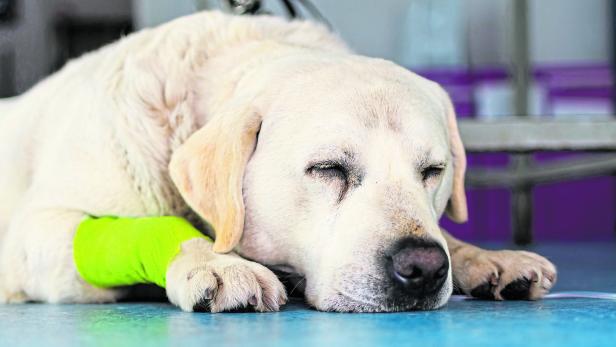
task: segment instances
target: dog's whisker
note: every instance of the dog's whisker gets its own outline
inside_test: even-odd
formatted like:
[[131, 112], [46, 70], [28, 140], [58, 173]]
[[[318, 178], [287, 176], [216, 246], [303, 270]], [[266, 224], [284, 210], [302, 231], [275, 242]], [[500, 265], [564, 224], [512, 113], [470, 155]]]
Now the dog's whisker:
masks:
[[288, 295], [291, 296], [292, 293], [299, 287], [301, 283], [305, 281], [306, 277], [305, 276], [301, 278], [292, 289], [289, 293]]

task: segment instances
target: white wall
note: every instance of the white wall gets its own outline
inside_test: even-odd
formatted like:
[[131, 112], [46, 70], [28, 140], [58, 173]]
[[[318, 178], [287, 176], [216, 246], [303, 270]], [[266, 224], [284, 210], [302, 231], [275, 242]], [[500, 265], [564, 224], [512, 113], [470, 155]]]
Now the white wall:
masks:
[[610, 0], [530, 0], [529, 4], [530, 8], [530, 29], [532, 58], [534, 62], [542, 63], [549, 62], [575, 62], [579, 61], [604, 62], [611, 58], [610, 33], [612, 20], [610, 12]]
[[[585, 62], [608, 62], [611, 57], [610, 30], [610, 0], [529, 0], [529, 29], [531, 61], [537, 64], [551, 64]], [[471, 65], [500, 65], [510, 63], [511, 49], [511, 0], [464, 0], [468, 5], [467, 10], [469, 53]]]
[[464, 0], [465, 4], [465, 17], [468, 64], [472, 66], [493, 65], [501, 65], [509, 62], [510, 50], [511, 7], [509, 0]]
[[[431, 65], [502, 65], [510, 62], [510, 8], [511, 0], [312, 0], [354, 49], [363, 54], [391, 59], [410, 66]], [[51, 57], [55, 56], [52, 28], [53, 21], [60, 12], [83, 17], [127, 16], [134, 8], [136, 27], [151, 26], [195, 11], [197, 3], [218, 3], [215, 0], [21, 0], [18, 11], [23, 20], [17, 25], [0, 26], [0, 50], [15, 49], [15, 61], [17, 65], [16, 84], [18, 91], [24, 90], [49, 71]], [[611, 57], [609, 0], [530, 0], [530, 24], [532, 61], [539, 63], [606, 62]], [[264, 0], [275, 13], [281, 13], [277, 0]], [[440, 10], [448, 12], [448, 16], [432, 16]], [[433, 14], [425, 19], [421, 11]]]
[[[333, 24], [343, 38], [357, 51], [363, 54], [391, 59], [410, 66], [433, 65], [501, 65], [510, 63], [511, 37], [511, 2], [515, 0], [313, 0], [314, 3]], [[610, 22], [609, 0], [529, 0], [530, 15], [529, 22], [531, 61], [538, 63], [589, 62], [606, 62], [610, 57]], [[151, 26], [194, 11], [196, 3], [216, 4], [217, 0], [134, 0], [138, 26]], [[264, 0], [265, 5], [275, 13], [283, 13], [275, 0]]]
[[132, 0], [133, 12], [133, 16], [135, 28], [139, 28], [152, 27], [178, 17], [195, 12], [197, 8], [195, 0]]
[[[343, 37], [350, 41], [358, 51], [369, 55], [380, 56], [402, 62], [415, 61], [408, 58], [408, 52], [425, 52], [428, 44], [434, 50], [443, 50], [443, 46], [455, 46], [455, 40], [464, 44], [461, 55], [442, 60], [435, 65], [449, 65], [456, 61], [473, 65], [502, 65], [510, 62], [512, 13], [510, 0], [447, 0], [451, 5], [440, 7], [450, 11], [449, 20], [462, 23], [443, 27], [440, 34], [425, 34], [426, 42], [417, 42], [419, 35], [400, 33], [404, 29], [422, 30], [416, 25], [403, 22], [409, 18], [409, 13], [427, 3], [434, 8], [442, 0], [384, 0], [380, 1], [362, 0], [315, 0], [315, 2], [339, 29]], [[605, 62], [611, 57], [609, 0], [529, 0], [529, 29], [531, 60], [536, 63]], [[455, 47], [447, 50], [453, 53], [460, 54]], [[434, 42], [435, 38], [448, 41], [444, 43]], [[399, 50], [408, 43], [411, 47], [406, 50]], [[405, 43], [400, 39], [416, 39]]]
[[367, 0], [314, 0], [313, 2], [338, 31], [354, 50], [370, 56], [375, 56], [387, 59], [395, 59], [399, 54], [399, 44], [403, 35], [402, 29], [410, 2], [406, 0], [373, 1]]

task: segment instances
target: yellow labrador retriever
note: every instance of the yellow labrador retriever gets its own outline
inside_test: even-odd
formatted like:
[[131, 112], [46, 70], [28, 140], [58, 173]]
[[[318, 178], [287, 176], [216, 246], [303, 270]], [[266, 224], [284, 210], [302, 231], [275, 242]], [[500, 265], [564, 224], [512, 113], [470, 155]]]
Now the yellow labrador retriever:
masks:
[[541, 256], [526, 252], [483, 250], [458, 241], [439, 228], [438, 219], [445, 211], [454, 221], [463, 222], [468, 218], [464, 189], [465, 156], [451, 103], [442, 88], [388, 61], [353, 55], [337, 37], [315, 23], [286, 21], [270, 17], [245, 18], [205, 12], [182, 18], [154, 29], [142, 31], [76, 60], [20, 97], [0, 104], [0, 302], [109, 302], [122, 295], [120, 290], [95, 288], [81, 280], [73, 264], [72, 243], [75, 228], [85, 215], [149, 216], [178, 215], [197, 223], [202, 219], [212, 224], [216, 243], [198, 239], [185, 242], [167, 272], [167, 295], [170, 301], [187, 312], [207, 305], [214, 313], [248, 305], [259, 311], [278, 310], [287, 298], [284, 288], [270, 268], [303, 276], [306, 300], [319, 310], [357, 312], [432, 309], [445, 305], [455, 286], [465, 294], [492, 299], [540, 299], [553, 285], [557, 274], [554, 266]]

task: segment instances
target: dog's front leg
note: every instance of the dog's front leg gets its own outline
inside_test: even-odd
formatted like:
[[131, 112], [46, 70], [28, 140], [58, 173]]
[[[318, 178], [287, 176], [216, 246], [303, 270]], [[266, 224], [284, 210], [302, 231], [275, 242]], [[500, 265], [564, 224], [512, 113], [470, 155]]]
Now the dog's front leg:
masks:
[[532, 252], [503, 250], [495, 251], [485, 250], [461, 241], [453, 237], [443, 230], [443, 234], [447, 242], [451, 258], [454, 283], [457, 288], [465, 294], [484, 299], [509, 300], [529, 299], [533, 300], [541, 298], [549, 291], [556, 281], [556, 267], [545, 258]]
[[[82, 229], [87, 216], [84, 212], [63, 209], [27, 207], [20, 210], [11, 221], [8, 231], [2, 241], [0, 252], [0, 302], [44, 301], [49, 302], [112, 302], [123, 294], [122, 290], [114, 289], [113, 285], [125, 285], [151, 282], [140, 273], [143, 265], [147, 274], [152, 269], [151, 264], [140, 264], [139, 254], [160, 253], [148, 247], [157, 245], [142, 238], [157, 237], [151, 230], [139, 230], [136, 238], [125, 237], [130, 230], [117, 230], [118, 224], [108, 225], [108, 229]], [[186, 311], [205, 310], [216, 312], [249, 306], [253, 306], [257, 311], [275, 311], [287, 300], [284, 287], [273, 273], [262, 265], [246, 260], [234, 254], [219, 254], [212, 252], [212, 242], [202, 237], [182, 242], [180, 253], [173, 258], [166, 271], [166, 286], [169, 300]], [[122, 255], [109, 252], [124, 243], [124, 254], [119, 258], [111, 255]], [[118, 264], [117, 259], [126, 259], [128, 264]], [[125, 249], [127, 240], [135, 249]], [[131, 265], [138, 264], [137, 269], [131, 269]], [[80, 237], [77, 243], [76, 232]]]
[[41, 301], [55, 303], [94, 303], [115, 301], [123, 292], [121, 290], [98, 288], [86, 283], [80, 276], [75, 265], [73, 255], [73, 237], [77, 227], [86, 215], [80, 211], [57, 208], [40, 207], [39, 204], [25, 204], [11, 219], [9, 226], [0, 244], [0, 302], [9, 303], [18, 303], [26, 301]]
[[172, 262], [167, 271], [167, 295], [170, 301], [185, 311], [197, 311], [218, 312], [247, 307], [253, 307], [257, 312], [276, 311], [286, 302], [287, 298], [284, 287], [275, 275], [267, 268], [257, 263], [246, 260], [233, 253], [225, 254], [220, 254], [213, 252], [211, 242], [204, 239], [193, 239], [184, 242], [181, 247], [181, 251]]

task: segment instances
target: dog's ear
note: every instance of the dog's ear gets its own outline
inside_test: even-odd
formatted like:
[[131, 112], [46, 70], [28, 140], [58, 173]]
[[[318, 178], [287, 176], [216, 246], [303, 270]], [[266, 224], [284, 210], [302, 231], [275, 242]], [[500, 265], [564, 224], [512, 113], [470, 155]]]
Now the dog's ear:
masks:
[[255, 110], [245, 105], [235, 105], [216, 115], [202, 128], [196, 132], [180, 147], [173, 154], [169, 168], [170, 175], [178, 190], [189, 206], [213, 227], [215, 234], [214, 252], [223, 253], [231, 251], [238, 243], [242, 235], [244, 224], [244, 205], [242, 193], [242, 184], [245, 167], [255, 147], [261, 123], [261, 117]]
[[450, 148], [454, 168], [453, 185], [452, 193], [447, 206], [446, 213], [451, 220], [458, 223], [465, 223], [468, 219], [468, 210], [464, 184], [466, 167], [466, 157], [465, 152], [458, 128], [457, 123], [456, 116], [453, 105], [449, 96], [445, 92], [446, 119], [449, 136]]

